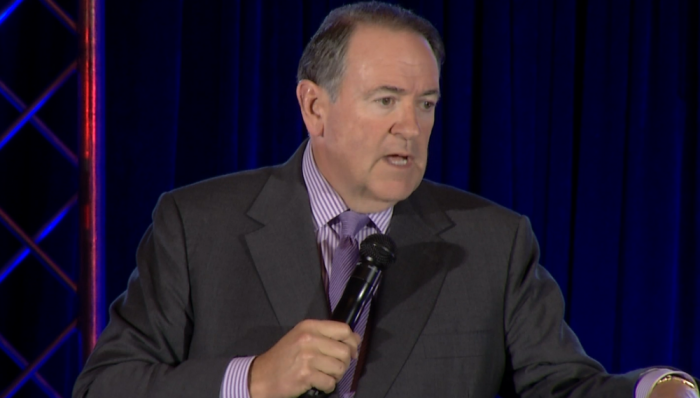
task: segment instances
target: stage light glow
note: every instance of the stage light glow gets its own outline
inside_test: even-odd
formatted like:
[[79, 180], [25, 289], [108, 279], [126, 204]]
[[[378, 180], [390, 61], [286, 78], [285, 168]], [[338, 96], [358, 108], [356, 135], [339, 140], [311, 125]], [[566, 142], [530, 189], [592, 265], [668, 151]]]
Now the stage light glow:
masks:
[[12, 14], [12, 12], [24, 1], [22, 0], [15, 0], [15, 1], [2, 11], [0, 13], [0, 24], [2, 24], [7, 17]]

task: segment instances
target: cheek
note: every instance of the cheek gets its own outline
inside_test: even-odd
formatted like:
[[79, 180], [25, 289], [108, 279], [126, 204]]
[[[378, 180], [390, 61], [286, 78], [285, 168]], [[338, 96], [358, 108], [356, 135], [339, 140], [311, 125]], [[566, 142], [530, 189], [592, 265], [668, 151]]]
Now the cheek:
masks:
[[424, 135], [429, 138], [430, 135], [434, 126], [434, 114], [426, 114], [419, 122], [422, 135]]
[[351, 128], [346, 131], [345, 143], [347, 144], [347, 148], [352, 148], [351, 154], [358, 157], [357, 162], [361, 159], [365, 162], [369, 162], [371, 158], [375, 160], [376, 156], [383, 146], [383, 141], [387, 136], [382, 133], [381, 126], [375, 123], [364, 121], [356, 121]]
[[434, 124], [432, 119], [430, 122], [426, 122], [425, 124], [421, 126], [421, 133], [418, 139], [420, 142], [424, 150], [427, 150], [428, 145], [432, 130]]
[[[427, 150], [430, 138], [430, 130], [428, 130], [425, 133], [423, 132], [417, 137], [413, 140], [417, 148], [419, 154], [425, 155], [427, 152]], [[425, 129], [421, 131], [426, 131]]]

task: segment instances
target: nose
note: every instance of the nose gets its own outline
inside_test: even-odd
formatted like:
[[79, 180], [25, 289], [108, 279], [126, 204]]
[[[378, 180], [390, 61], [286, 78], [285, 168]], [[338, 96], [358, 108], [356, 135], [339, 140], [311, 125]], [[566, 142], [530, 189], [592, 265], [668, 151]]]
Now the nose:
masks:
[[414, 138], [420, 134], [420, 126], [418, 120], [417, 110], [414, 104], [406, 103], [398, 114], [398, 119], [391, 129], [392, 134], [401, 136], [407, 140]]

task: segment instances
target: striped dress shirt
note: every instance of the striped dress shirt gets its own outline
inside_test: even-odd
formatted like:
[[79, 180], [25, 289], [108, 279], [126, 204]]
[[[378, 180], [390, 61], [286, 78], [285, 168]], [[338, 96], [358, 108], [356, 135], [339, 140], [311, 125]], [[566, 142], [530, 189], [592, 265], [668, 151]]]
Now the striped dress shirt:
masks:
[[[340, 224], [337, 219], [337, 215], [349, 209], [337, 192], [332, 187], [319, 171], [314, 161], [310, 143], [307, 143], [302, 162], [302, 172], [309, 196], [310, 203], [318, 245], [324, 266], [324, 284], [327, 290], [329, 278], [333, 271], [331, 267], [333, 254], [340, 242]], [[221, 398], [250, 398], [248, 386], [248, 379], [251, 364], [255, 356], [234, 358], [230, 363], [225, 373], [220, 395]], [[359, 243], [370, 235], [376, 233], [387, 233], [393, 212], [393, 206], [383, 211], [368, 214], [371, 221], [357, 233], [357, 239]]]

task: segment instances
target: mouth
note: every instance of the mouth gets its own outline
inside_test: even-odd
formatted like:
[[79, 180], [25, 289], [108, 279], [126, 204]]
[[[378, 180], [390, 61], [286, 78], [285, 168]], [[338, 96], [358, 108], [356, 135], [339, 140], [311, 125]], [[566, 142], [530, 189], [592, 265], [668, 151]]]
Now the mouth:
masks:
[[410, 165], [412, 161], [412, 156], [405, 154], [391, 154], [384, 157], [387, 162], [393, 166], [400, 167], [406, 167]]

